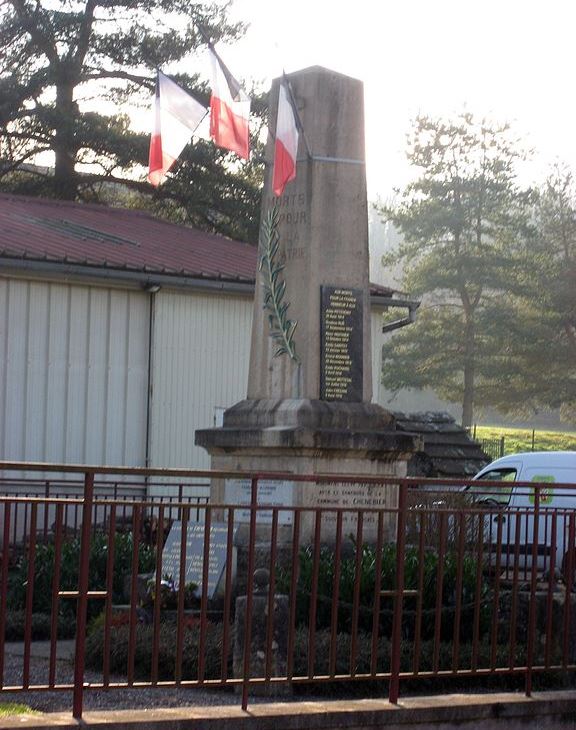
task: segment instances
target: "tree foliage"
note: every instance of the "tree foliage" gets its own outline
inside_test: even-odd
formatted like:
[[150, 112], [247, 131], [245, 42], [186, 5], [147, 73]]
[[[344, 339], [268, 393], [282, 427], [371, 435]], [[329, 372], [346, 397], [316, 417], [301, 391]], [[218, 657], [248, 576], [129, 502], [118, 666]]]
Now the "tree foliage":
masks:
[[[200, 23], [214, 41], [234, 41], [244, 32], [243, 24], [228, 21], [228, 7], [213, 3], [190, 3], [183, 0], [5, 0], [0, 10], [0, 169], [0, 189], [73, 200], [107, 201], [120, 199], [124, 204], [149, 205], [160, 215], [249, 240], [257, 239], [259, 189], [262, 173], [259, 162], [240, 163], [234, 156], [204, 141], [188, 147], [172, 179], [155, 192], [143, 179], [148, 155], [149, 134], [132, 132], [125, 104], [149, 107], [154, 90], [155, 68], [186, 61], [195, 73], [178, 75], [175, 80], [207, 105], [209, 92], [200, 75], [204, 63], [192, 54], [203, 47], [196, 23]], [[253, 105], [258, 116], [264, 113], [267, 100], [258, 97]], [[26, 165], [47, 158], [50, 170]], [[258, 147], [257, 131], [253, 142]]]
[[402, 191], [395, 206], [380, 206], [380, 211], [403, 234], [403, 240], [397, 249], [384, 259], [384, 265], [402, 263], [405, 271], [404, 288], [425, 300], [417, 323], [394, 336], [384, 347], [383, 383], [394, 390], [404, 387], [431, 387], [448, 400], [462, 403], [462, 419], [464, 426], [472, 423], [475, 402], [490, 404], [492, 390], [500, 388], [500, 367], [510, 356], [494, 323], [507, 316], [510, 284], [521, 265], [521, 246], [532, 234], [529, 217], [530, 194], [521, 190], [516, 183], [516, 167], [522, 155], [507, 125], [500, 126], [477, 120], [468, 114], [463, 114], [455, 121], [418, 117], [409, 140], [408, 159], [419, 171], [419, 177]]
[[559, 409], [564, 419], [573, 421], [576, 417], [576, 187], [570, 169], [561, 165], [556, 165], [538, 192], [534, 216], [537, 234], [524, 249], [522, 257], [524, 265], [519, 274], [519, 283], [509, 319], [515, 347], [515, 368], [506, 386], [496, 393], [495, 404], [502, 410], [508, 412], [518, 411], [518, 404], [522, 404], [524, 412], [548, 408]]
[[540, 272], [539, 283], [540, 308], [549, 315], [553, 339], [557, 344], [554, 360], [560, 367], [558, 374], [562, 379], [563, 388], [557, 389], [560, 396], [559, 405], [564, 405], [576, 413], [576, 186], [571, 171], [566, 168], [556, 167], [544, 186], [538, 205], [540, 238], [537, 251]]

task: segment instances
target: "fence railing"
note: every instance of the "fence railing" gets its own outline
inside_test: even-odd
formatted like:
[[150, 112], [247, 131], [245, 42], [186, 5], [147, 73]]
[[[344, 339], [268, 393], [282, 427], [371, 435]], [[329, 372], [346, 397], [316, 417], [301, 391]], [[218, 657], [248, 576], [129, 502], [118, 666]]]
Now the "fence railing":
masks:
[[470, 436], [479, 443], [483, 451], [493, 460], [509, 454], [527, 451], [554, 450], [564, 450], [572, 447], [566, 445], [566, 441], [555, 444], [551, 438], [549, 432], [539, 432], [535, 429], [527, 430], [521, 430], [512, 436], [503, 434], [492, 438], [482, 438], [477, 432], [477, 424], [467, 430]]
[[[11, 519], [11, 548], [15, 553], [25, 543], [24, 538], [30, 528], [32, 497], [37, 501], [37, 540], [47, 542], [54, 533], [57, 505], [63, 500], [62, 530], [66, 539], [73, 539], [79, 536], [83, 509], [84, 481], [76, 479], [33, 479], [0, 477], [0, 494], [6, 496], [11, 495], [27, 499], [15, 502]], [[178, 504], [186, 503], [195, 508], [191, 513], [196, 521], [200, 520], [202, 513], [198, 508], [209, 501], [209, 483], [206, 479], [170, 482], [161, 482], [144, 479], [140, 481], [94, 481], [94, 497], [96, 501], [92, 521], [93, 532], [103, 529], [108, 522], [110, 506], [114, 501], [117, 505], [116, 523], [118, 531], [131, 529], [133, 503], [145, 501], [148, 494], [153, 494], [154, 503], [165, 505], [166, 519], [170, 519], [179, 512]], [[142, 530], [153, 530], [156, 526], [149, 521], [142, 524]]]
[[[519, 499], [510, 500], [511, 484], [475, 483], [473, 491], [462, 491], [462, 484], [436, 480], [338, 476], [331, 477], [73, 467], [70, 476], [84, 472], [82, 490], [62, 497], [58, 491], [31, 496], [17, 496], [19, 489], [30, 491], [24, 482], [0, 496], [0, 693], [73, 689], [72, 715], [81, 717], [85, 691], [125, 687], [185, 686], [222, 687], [240, 685], [242, 706], [246, 708], [252, 686], [374, 682], [387, 683], [390, 702], [397, 702], [403, 682], [433, 681], [441, 690], [449, 682], [478, 682], [493, 675], [521, 679], [527, 695], [531, 693], [535, 673], [572, 672], [576, 667], [576, 598], [574, 591], [576, 528], [576, 485], [554, 485], [556, 496], [565, 499], [550, 510], [550, 484], [514, 484]], [[98, 478], [114, 474], [139, 478], [168, 477], [190, 480], [248, 479], [248, 505], [185, 500], [185, 486], [175, 501], [133, 493], [133, 498], [98, 491]], [[21, 616], [22, 666], [16, 677], [5, 672], [5, 646], [14, 613]], [[46, 615], [51, 652], [43, 679], [32, 668], [39, 613]], [[58, 642], [71, 633], [75, 640], [74, 679], [63, 681], [56, 661]], [[260, 503], [258, 487], [261, 481], [283, 484], [275, 504]], [[46, 465], [0, 464], [0, 469], [47, 470]], [[14, 521], [25, 509], [28, 513], [15, 540]], [[79, 516], [71, 531], [66, 514], [67, 508]], [[314, 505], [312, 490], [323, 495], [321, 507]], [[66, 473], [67, 467], [59, 465], [47, 469]], [[129, 525], [124, 518], [126, 506], [130, 508]]]
[[505, 455], [506, 451], [506, 445], [505, 436], [492, 439], [476, 439], [480, 444], [483, 452], [484, 451], [493, 461]]

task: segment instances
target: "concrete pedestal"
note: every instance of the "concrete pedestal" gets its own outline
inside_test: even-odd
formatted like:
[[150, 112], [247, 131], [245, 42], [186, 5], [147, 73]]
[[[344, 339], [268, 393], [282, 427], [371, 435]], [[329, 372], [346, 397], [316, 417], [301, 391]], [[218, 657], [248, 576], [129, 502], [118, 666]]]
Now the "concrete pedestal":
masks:
[[[323, 542], [331, 542], [335, 539], [336, 513], [331, 508], [340, 507], [351, 510], [343, 513], [343, 536], [355, 535], [357, 527], [357, 509], [394, 509], [397, 503], [397, 487], [393, 485], [365, 484], [346, 484], [338, 479], [345, 475], [405, 477], [408, 457], [420, 446], [417, 438], [403, 432], [396, 432], [390, 414], [376, 405], [360, 403], [329, 403], [318, 400], [242, 401], [225, 412], [223, 428], [196, 431], [196, 443], [207, 449], [212, 457], [212, 467], [217, 470], [240, 471], [249, 473], [282, 472], [300, 475], [335, 475], [331, 482], [290, 482], [282, 484], [272, 503], [288, 507], [323, 508], [321, 537]], [[230, 480], [214, 479], [211, 486], [211, 502], [223, 504], [231, 501]], [[315, 527], [315, 511], [306, 511], [301, 514], [300, 541], [303, 545], [311, 542]], [[368, 512], [364, 514], [363, 535], [366, 541], [375, 541], [377, 536], [377, 514]], [[289, 541], [292, 535], [291, 512], [287, 509], [279, 531], [280, 542]], [[395, 516], [394, 512], [385, 514], [384, 539], [395, 539]], [[260, 534], [265, 533], [261, 526], [265, 519], [260, 519]]]

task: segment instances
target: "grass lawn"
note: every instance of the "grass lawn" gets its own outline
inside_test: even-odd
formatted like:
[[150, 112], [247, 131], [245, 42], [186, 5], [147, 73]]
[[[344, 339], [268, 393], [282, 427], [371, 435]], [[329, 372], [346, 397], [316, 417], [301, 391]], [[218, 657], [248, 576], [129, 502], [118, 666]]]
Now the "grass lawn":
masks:
[[39, 714], [28, 706], [23, 704], [13, 703], [0, 703], [0, 717], [5, 717], [24, 714]]
[[[504, 453], [509, 454], [532, 450], [532, 430], [495, 426], [476, 426], [476, 440], [496, 440], [504, 437]], [[534, 451], [565, 450], [576, 451], [576, 432], [541, 431], [537, 430], [534, 436]]]

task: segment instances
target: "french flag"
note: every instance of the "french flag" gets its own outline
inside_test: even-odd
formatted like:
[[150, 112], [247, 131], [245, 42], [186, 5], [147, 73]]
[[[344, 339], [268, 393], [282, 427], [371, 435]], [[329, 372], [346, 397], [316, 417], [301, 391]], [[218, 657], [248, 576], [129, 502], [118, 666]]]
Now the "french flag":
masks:
[[151, 138], [149, 154], [149, 165], [148, 180], [153, 186], [158, 186], [164, 181], [165, 177], [207, 112], [206, 108], [163, 73], [158, 70], [154, 108], [154, 127]]
[[212, 43], [208, 43], [212, 69], [212, 93], [210, 103], [210, 133], [216, 145], [234, 152], [244, 159], [249, 159], [249, 129], [250, 99], [230, 72], [216, 52]]
[[286, 184], [296, 178], [296, 160], [299, 136], [296, 113], [294, 109], [289, 88], [286, 79], [280, 83], [277, 116], [273, 173], [273, 193], [277, 196], [282, 195]]

